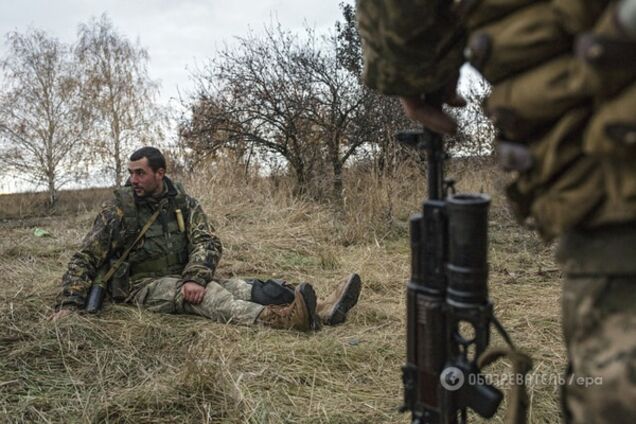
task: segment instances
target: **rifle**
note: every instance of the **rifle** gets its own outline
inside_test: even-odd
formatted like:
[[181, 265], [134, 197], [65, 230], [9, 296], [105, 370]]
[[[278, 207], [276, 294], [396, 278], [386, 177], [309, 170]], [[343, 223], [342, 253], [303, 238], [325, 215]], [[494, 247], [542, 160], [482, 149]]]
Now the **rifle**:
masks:
[[[447, 157], [441, 135], [425, 130], [412, 130], [397, 134], [397, 141], [426, 153], [428, 197], [423, 203], [422, 211], [410, 219], [411, 277], [407, 287], [407, 363], [403, 368], [404, 402], [401, 412], [411, 411], [413, 424], [453, 424], [466, 422], [468, 407], [487, 419], [494, 415], [503, 397], [502, 391], [487, 382], [479, 369], [501, 356], [511, 356], [517, 372], [524, 375], [531, 367], [528, 357], [516, 351], [508, 335], [493, 314], [493, 306], [488, 297], [488, 265], [487, 261], [489, 196], [481, 194], [455, 194], [454, 181], [444, 179], [444, 162]], [[505, 351], [500, 350], [493, 355], [483, 355], [489, 344], [491, 322], [495, 326], [512, 350]], [[525, 418], [525, 409], [513, 410], [513, 423]], [[521, 408], [526, 395], [517, 393]]]

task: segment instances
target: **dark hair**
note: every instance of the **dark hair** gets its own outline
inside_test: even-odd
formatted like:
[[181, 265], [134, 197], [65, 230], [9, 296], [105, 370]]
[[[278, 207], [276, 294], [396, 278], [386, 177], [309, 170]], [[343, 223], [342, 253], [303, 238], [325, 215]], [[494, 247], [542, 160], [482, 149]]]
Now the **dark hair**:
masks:
[[160, 150], [154, 147], [142, 147], [134, 152], [129, 159], [131, 161], [135, 161], [143, 159], [144, 157], [147, 158], [149, 167], [156, 173], [160, 168], [166, 169], [166, 162], [164, 157]]

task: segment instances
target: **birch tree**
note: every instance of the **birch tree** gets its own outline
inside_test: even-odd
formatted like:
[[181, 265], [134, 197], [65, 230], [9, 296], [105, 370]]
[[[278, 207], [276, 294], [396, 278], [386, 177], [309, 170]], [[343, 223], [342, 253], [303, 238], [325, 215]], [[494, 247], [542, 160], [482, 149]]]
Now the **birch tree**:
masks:
[[156, 101], [159, 89], [158, 84], [150, 78], [148, 73], [149, 53], [138, 43], [134, 43], [115, 30], [112, 21], [105, 15], [79, 26], [76, 50], [83, 72], [88, 76], [86, 90], [92, 101], [98, 119], [94, 128], [95, 150], [99, 157], [105, 160], [106, 171], [112, 175], [116, 185], [120, 186], [123, 182], [128, 153], [134, 148], [144, 145], [161, 145], [165, 123], [165, 117]]
[[3, 86], [0, 92], [0, 162], [4, 171], [18, 178], [47, 188], [50, 208], [55, 205], [58, 190], [66, 183], [74, 179], [82, 165], [81, 157], [83, 141], [91, 122], [90, 114], [82, 95], [82, 80], [69, 46], [39, 30], [31, 30], [25, 33], [12, 32], [7, 35], [8, 52], [1, 62], [3, 73]]

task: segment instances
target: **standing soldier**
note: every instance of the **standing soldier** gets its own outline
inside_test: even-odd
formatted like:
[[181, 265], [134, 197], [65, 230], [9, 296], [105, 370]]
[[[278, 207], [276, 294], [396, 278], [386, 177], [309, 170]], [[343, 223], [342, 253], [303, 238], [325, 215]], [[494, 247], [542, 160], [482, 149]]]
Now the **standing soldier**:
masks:
[[[464, 0], [460, 1], [416, 0], [359, 0], [357, 13], [364, 50], [366, 84], [386, 94], [399, 96], [406, 114], [434, 131], [453, 135], [457, 123], [442, 110], [442, 105], [461, 106], [464, 102], [456, 91], [460, 66], [467, 60], [493, 84], [493, 91], [483, 108], [498, 128], [497, 149], [504, 168], [515, 173], [515, 180], [505, 190], [520, 220], [532, 221], [545, 240], [558, 238], [557, 258], [566, 276], [563, 286], [563, 327], [569, 362], [563, 396], [565, 420], [573, 423], [636, 422], [636, 192], [636, 0], [561, 0], [543, 1], [521, 0]], [[600, 384], [584, 385], [591, 380]]]
[[217, 321], [248, 325], [258, 323], [276, 328], [294, 329], [305, 331], [319, 329], [321, 324], [334, 325], [344, 322], [348, 311], [356, 304], [361, 288], [361, 280], [357, 274], [352, 274], [324, 301], [318, 301], [312, 286], [304, 282], [294, 289], [284, 282], [234, 279], [223, 281], [211, 280], [221, 256], [222, 247], [199, 203], [184, 192], [183, 187], [165, 176], [166, 165], [164, 157], [158, 149], [146, 146], [133, 153], [129, 161], [130, 184], [115, 191], [114, 201], [103, 208], [85, 239], [80, 250], [74, 254], [62, 279], [63, 286], [53, 319], [58, 319], [86, 306], [89, 291], [106, 273], [110, 297], [115, 301], [135, 304], [155, 312], [197, 314]]

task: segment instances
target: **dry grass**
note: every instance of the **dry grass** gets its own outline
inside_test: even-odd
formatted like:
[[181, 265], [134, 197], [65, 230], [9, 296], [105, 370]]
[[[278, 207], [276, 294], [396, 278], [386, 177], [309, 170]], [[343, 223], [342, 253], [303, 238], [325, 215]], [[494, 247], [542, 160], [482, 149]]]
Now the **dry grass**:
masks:
[[[402, 396], [400, 368], [404, 360], [404, 282], [408, 277], [409, 255], [405, 221], [422, 200], [423, 179], [408, 173], [397, 179], [385, 179], [368, 175], [349, 175], [344, 211], [338, 212], [326, 206], [292, 198], [285, 182], [260, 180], [247, 182], [230, 170], [219, 169], [207, 176], [198, 175], [185, 185], [202, 201], [226, 247], [218, 275], [277, 276], [293, 282], [312, 281], [319, 295], [326, 295], [347, 272], [358, 271], [364, 279], [364, 292], [346, 324], [311, 334], [218, 324], [197, 317], [156, 315], [126, 306], [110, 306], [98, 317], [76, 315], [57, 323], [47, 321], [67, 261], [92, 221], [93, 211], [67, 217], [55, 217], [0, 223], [0, 422], [39, 422], [156, 423], [167, 422], [226, 423], [406, 423], [409, 417], [397, 412]], [[564, 362], [559, 323], [559, 276], [551, 259], [551, 249], [513, 223], [496, 196], [491, 229], [491, 291], [499, 317], [520, 346], [532, 353], [538, 372], [559, 375]], [[533, 423], [558, 422], [558, 404], [555, 386], [531, 386]], [[465, 166], [454, 171], [461, 176], [460, 190], [493, 192], [497, 176], [490, 170], [478, 172]], [[53, 238], [37, 238], [32, 234], [35, 224], [53, 233]], [[503, 364], [494, 370], [507, 371]]]

